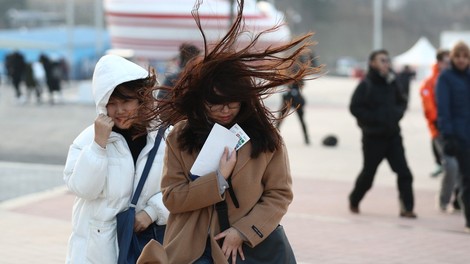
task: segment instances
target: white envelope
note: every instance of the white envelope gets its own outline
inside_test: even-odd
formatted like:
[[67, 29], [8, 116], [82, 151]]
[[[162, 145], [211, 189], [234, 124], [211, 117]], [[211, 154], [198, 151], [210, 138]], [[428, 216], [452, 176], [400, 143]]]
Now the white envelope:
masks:
[[209, 173], [214, 172], [218, 169], [219, 163], [223, 153], [225, 147], [229, 147], [230, 153], [233, 151], [239, 140], [239, 139], [236, 135], [226, 128], [216, 123], [213, 127], [211, 131], [195, 161], [190, 171], [192, 175], [203, 176]]

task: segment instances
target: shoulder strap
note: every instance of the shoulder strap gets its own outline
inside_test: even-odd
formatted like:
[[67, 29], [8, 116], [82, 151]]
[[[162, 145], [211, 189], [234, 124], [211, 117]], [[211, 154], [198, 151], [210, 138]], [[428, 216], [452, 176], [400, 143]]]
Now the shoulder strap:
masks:
[[133, 195], [132, 201], [131, 202], [131, 206], [135, 206], [136, 205], [148, 175], [153, 163], [155, 157], [157, 152], [164, 133], [165, 129], [164, 127], [161, 127], [158, 131], [155, 141], [154, 145], [148, 156], [146, 163], [137, 187]]

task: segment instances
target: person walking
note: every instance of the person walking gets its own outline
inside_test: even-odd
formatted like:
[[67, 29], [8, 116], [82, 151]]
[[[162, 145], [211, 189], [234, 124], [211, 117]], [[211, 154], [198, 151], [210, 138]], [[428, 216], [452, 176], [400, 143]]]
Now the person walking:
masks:
[[180, 75], [182, 70], [183, 70], [188, 62], [192, 59], [200, 54], [200, 49], [196, 46], [192, 44], [188, 43], [182, 43], [179, 48], [179, 67], [177, 71], [171, 74], [166, 77], [161, 88], [158, 92], [157, 97], [159, 98], [163, 98], [167, 95], [168, 91], [165, 89], [170, 89], [174, 86]]
[[[233, 24], [226, 35], [210, 49], [204, 37], [204, 55], [190, 62], [182, 72], [179, 80], [172, 89], [168, 90], [168, 99], [161, 99], [151, 116], [161, 118], [162, 125], [176, 124], [167, 139], [167, 148], [164, 173], [162, 181], [163, 200], [170, 212], [163, 244], [170, 263], [213, 263], [217, 264], [238, 263], [249, 257], [248, 252], [256, 249], [281, 229], [279, 225], [293, 198], [291, 176], [286, 146], [275, 125], [276, 118], [264, 105], [261, 98], [268, 93], [274, 93], [279, 86], [298, 81], [314, 71], [302, 65], [297, 73], [287, 73], [284, 68], [295, 61], [301, 53], [309, 47], [307, 40], [311, 34], [300, 37], [292, 42], [279, 46], [272, 46], [262, 50], [254, 49], [258, 35], [246, 46], [234, 48], [243, 32], [243, 0], [238, 0], [239, 9]], [[208, 136], [216, 123], [228, 129], [237, 124], [251, 139], [238, 150], [226, 148], [220, 158], [218, 168], [204, 175], [192, 175], [190, 171]], [[295, 259], [288, 243], [281, 243], [281, 251], [270, 247], [268, 259], [283, 256], [283, 260], [265, 260], [259, 263], [295, 263]], [[294, 53], [284, 58], [277, 54], [293, 49]], [[193, 13], [196, 23], [200, 26], [196, 9]], [[202, 0], [195, 3], [196, 8], [201, 4]]]
[[443, 71], [438, 79], [436, 88], [438, 112], [438, 126], [443, 142], [443, 151], [447, 155], [456, 157], [459, 167], [461, 179], [460, 197], [463, 204], [463, 210], [466, 223], [465, 222], [466, 231], [470, 232], [470, 124], [470, 71], [469, 67], [470, 63], [470, 49], [463, 41], [459, 41], [450, 51], [451, 67]]
[[369, 55], [369, 68], [365, 79], [361, 81], [353, 93], [350, 105], [350, 111], [356, 119], [362, 133], [363, 167], [357, 178], [353, 189], [349, 196], [349, 208], [352, 213], [356, 214], [360, 213], [359, 205], [366, 193], [372, 186], [377, 168], [383, 159], [387, 159], [391, 168], [397, 175], [400, 208], [399, 215], [406, 218], [416, 218], [417, 216], [414, 212], [414, 198], [412, 185], [413, 177], [406, 160], [399, 123], [404, 114], [406, 107], [406, 98], [401, 92], [391, 68], [389, 53], [385, 50], [376, 50]]
[[[435, 93], [437, 79], [440, 73], [441, 72], [449, 67], [450, 59], [448, 50], [438, 50], [436, 57], [436, 62], [432, 68], [432, 74], [423, 83], [420, 89], [420, 94], [422, 101], [424, 113], [426, 118], [431, 135], [433, 146], [437, 153], [437, 155], [443, 170], [443, 176], [439, 196], [439, 209], [444, 212], [447, 211], [452, 195], [454, 191], [458, 192], [457, 182], [459, 174], [457, 161], [454, 157], [446, 155], [443, 150], [443, 142], [442, 137], [439, 136], [439, 130], [437, 126], [437, 107]], [[458, 210], [460, 207], [457, 199], [454, 196], [453, 208]]]
[[[116, 215], [129, 208], [132, 196], [140, 179], [149, 154], [156, 140], [157, 132], [150, 130], [150, 121], [143, 118], [143, 114], [149, 108], [154, 106], [155, 99], [152, 94], [147, 92], [153, 90], [156, 83], [154, 71], [149, 72], [141, 67], [121, 57], [114, 55], [105, 55], [97, 62], [93, 76], [92, 85], [97, 114], [94, 124], [85, 129], [73, 142], [69, 150], [64, 171], [64, 178], [67, 188], [77, 196], [73, 206], [72, 225], [72, 233], [69, 240], [66, 263], [91, 263], [116, 264], [118, 257]], [[156, 155], [136, 206], [134, 231], [143, 236], [149, 232], [158, 234], [157, 239], [162, 243], [165, 226], [169, 212], [163, 204], [160, 184], [163, 167], [163, 159], [166, 145], [164, 139], [159, 143]]]
[[7, 56], [7, 71], [9, 75], [15, 90], [16, 103], [20, 104], [24, 103], [26, 98], [23, 95], [21, 91], [21, 82], [23, 81], [25, 70], [26, 63], [23, 54], [19, 51], [15, 51]]
[[[304, 80], [300, 80], [300, 81], [289, 84], [286, 92], [282, 94], [282, 104], [280, 110], [280, 116], [286, 115], [290, 109], [290, 108], [294, 108], [300, 121], [304, 137], [304, 141], [306, 145], [309, 145], [310, 143], [309, 135], [306, 123], [304, 119], [304, 107], [306, 103], [305, 99], [302, 94], [302, 90], [305, 84]], [[292, 69], [292, 73], [298, 71], [300, 64], [308, 64], [308, 66], [311, 66], [312, 60], [309, 53], [309, 56], [301, 56], [296, 64], [295, 63]], [[281, 118], [277, 124], [277, 128], [279, 129], [282, 122]]]

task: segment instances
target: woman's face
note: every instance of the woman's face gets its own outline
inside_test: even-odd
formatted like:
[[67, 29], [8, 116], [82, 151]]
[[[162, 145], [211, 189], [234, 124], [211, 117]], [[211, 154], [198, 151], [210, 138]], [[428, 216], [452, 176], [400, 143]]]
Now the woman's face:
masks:
[[139, 106], [139, 102], [138, 99], [128, 98], [130, 99], [123, 99], [116, 97], [110, 97], [107, 105], [106, 105], [108, 116], [112, 118], [115, 126], [120, 129], [128, 129], [132, 126], [134, 119], [133, 119], [137, 114], [137, 110]]
[[235, 118], [238, 114], [240, 110], [241, 103], [239, 102], [228, 102], [230, 103], [220, 104], [210, 104], [206, 103], [206, 108], [209, 118], [213, 121], [222, 125], [228, 125], [232, 123]]
[[461, 52], [452, 57], [452, 62], [457, 69], [461, 71], [465, 70], [469, 65], [470, 61], [469, 55], [467, 53]]

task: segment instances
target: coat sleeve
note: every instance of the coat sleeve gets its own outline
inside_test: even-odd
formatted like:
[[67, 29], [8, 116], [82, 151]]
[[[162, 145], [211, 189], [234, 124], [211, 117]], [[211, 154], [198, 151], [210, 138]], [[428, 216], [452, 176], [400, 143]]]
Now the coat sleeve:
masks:
[[452, 123], [452, 119], [450, 107], [451, 105], [450, 99], [451, 88], [452, 88], [446, 74], [444, 73], [439, 76], [436, 88], [436, 95], [438, 110], [438, 125], [440, 133], [445, 136], [452, 136], [454, 133]]
[[368, 90], [369, 88], [366, 81], [362, 81], [356, 88], [352, 96], [350, 104], [350, 110], [351, 114], [355, 117], [361, 122], [370, 123], [379, 121], [379, 117], [377, 111], [371, 111], [369, 106], [370, 104], [369, 100], [370, 98]]
[[[69, 190], [73, 192], [77, 196], [86, 199], [92, 200], [104, 195], [104, 187], [106, 182], [108, 163], [106, 152], [106, 150], [102, 148], [92, 140], [87, 140], [90, 133], [90, 129], [86, 129], [70, 146], [64, 171], [64, 180]], [[86, 141], [91, 141], [91, 143], [86, 144]]]
[[426, 118], [429, 122], [435, 122], [437, 119], [437, 115], [435, 99], [433, 95], [434, 95], [434, 84], [431, 79], [429, 79], [425, 81], [420, 89], [420, 95], [422, 99], [422, 102], [424, 114]]
[[157, 221], [155, 222], [159, 225], [165, 225], [167, 221], [169, 215], [169, 211], [168, 210], [163, 203], [163, 196], [161, 192], [158, 192], [158, 193], [154, 195], [148, 200], [147, 205], [144, 209], [145, 212], [151, 217], [152, 221]]
[[196, 210], [211, 206], [216, 203], [223, 200], [224, 196], [219, 195], [219, 184], [217, 178], [216, 172], [209, 173], [208, 175], [204, 175], [193, 181], [189, 180], [189, 171], [183, 162], [182, 153], [178, 147], [177, 136], [174, 129], [168, 137], [167, 142], [162, 181], [163, 201], [165, 205], [172, 214], [187, 212]]
[[293, 201], [292, 182], [287, 151], [284, 144], [280, 149], [274, 152], [274, 154], [267, 164], [263, 177], [264, 190], [259, 201], [246, 216], [231, 225], [243, 234], [247, 240], [246, 243], [252, 247], [260, 243], [275, 229], [280, 222], [282, 218], [286, 213], [289, 205]]

